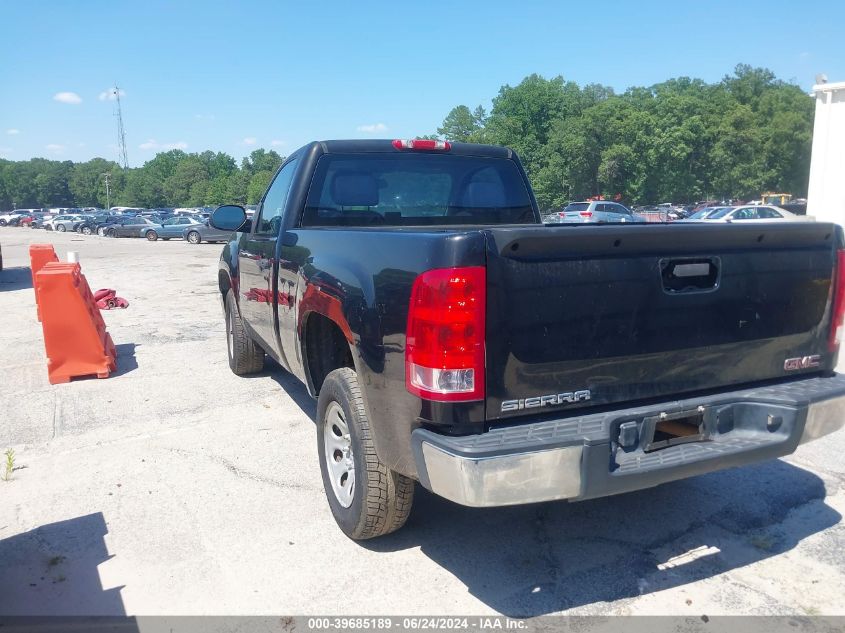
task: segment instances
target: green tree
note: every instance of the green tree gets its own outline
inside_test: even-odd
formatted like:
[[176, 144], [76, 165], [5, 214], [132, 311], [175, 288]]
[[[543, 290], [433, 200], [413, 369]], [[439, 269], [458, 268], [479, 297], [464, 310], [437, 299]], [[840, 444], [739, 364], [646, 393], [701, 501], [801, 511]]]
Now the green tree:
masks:
[[263, 170], [255, 173], [250, 180], [247, 189], [247, 204], [257, 204], [261, 199], [268, 187], [273, 176], [274, 172], [267, 170]]
[[459, 105], [452, 109], [447, 115], [443, 122], [442, 126], [437, 129], [438, 135], [446, 139], [461, 142], [474, 142], [478, 139], [486, 121], [486, 114], [481, 106], [478, 106], [473, 113], [466, 105]]

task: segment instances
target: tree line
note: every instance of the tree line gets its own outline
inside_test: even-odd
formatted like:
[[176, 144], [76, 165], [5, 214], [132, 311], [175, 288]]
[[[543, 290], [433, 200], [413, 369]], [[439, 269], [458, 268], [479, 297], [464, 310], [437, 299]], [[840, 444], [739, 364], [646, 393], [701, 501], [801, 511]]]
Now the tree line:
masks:
[[[124, 170], [117, 163], [100, 158], [78, 163], [34, 158], [28, 161], [0, 160], [0, 209], [51, 207], [88, 207], [125, 206], [151, 208], [164, 207], [191, 207], [229, 203], [252, 204], [258, 202], [283, 159], [276, 151], [256, 149], [238, 165], [234, 158], [222, 152], [187, 153], [179, 149], [160, 153], [141, 167]], [[108, 200], [105, 183], [108, 174], [110, 193]]]
[[[638, 203], [685, 202], [707, 199], [750, 199], [769, 189], [805, 196], [807, 191], [814, 110], [813, 99], [794, 84], [780, 80], [768, 69], [740, 65], [716, 84], [681, 76], [649, 87], [631, 87], [621, 94], [602, 84], [579, 85], [560, 76], [548, 79], [533, 73], [516, 86], [503, 85], [489, 110], [458, 105], [450, 111], [432, 138], [510, 146], [520, 154], [542, 209], [556, 208], [571, 200], [603, 195]], [[239, 165], [232, 156], [219, 152], [186, 153], [178, 149], [161, 153], [141, 167], [123, 170], [116, 163], [99, 158], [82, 163], [35, 158], [29, 161], [0, 161], [0, 207], [107, 206], [103, 174], [110, 173], [111, 205], [150, 207], [200, 206], [229, 203], [255, 204], [283, 159], [277, 152], [257, 149]]]
[[461, 104], [450, 111], [434, 138], [508, 145], [517, 151], [525, 165], [541, 208], [551, 208], [595, 195], [621, 196], [623, 200], [640, 203], [687, 202], [708, 199], [750, 199], [769, 189], [806, 196], [813, 126], [814, 100], [796, 85], [779, 80], [768, 70], [738, 64], [733, 73], [714, 84], [682, 76], [650, 87], [633, 87], [618, 95], [612, 88], [597, 84], [580, 86], [559, 76], [548, 80], [534, 73], [516, 86], [504, 85], [494, 99], [489, 114], [480, 106], [473, 110]]

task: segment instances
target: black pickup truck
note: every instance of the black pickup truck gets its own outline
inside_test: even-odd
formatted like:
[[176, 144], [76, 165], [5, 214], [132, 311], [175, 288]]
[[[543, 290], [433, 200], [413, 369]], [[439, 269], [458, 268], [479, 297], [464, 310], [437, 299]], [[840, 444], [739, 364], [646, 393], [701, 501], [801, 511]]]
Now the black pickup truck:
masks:
[[261, 371], [267, 354], [304, 383], [317, 399], [318, 454], [326, 494], [337, 524], [352, 539], [376, 537], [400, 528], [410, 513], [415, 483], [464, 506], [491, 506], [601, 497], [792, 453], [800, 443], [835, 431], [845, 422], [845, 378], [834, 373], [845, 312], [845, 253], [841, 228], [822, 222], [615, 224], [542, 225], [534, 196], [518, 157], [508, 148], [423, 140], [313, 142], [292, 153], [278, 171], [251, 221], [238, 206], [220, 206], [211, 217], [217, 229], [237, 231], [219, 262], [219, 291], [224, 303], [230, 368], [238, 375]]

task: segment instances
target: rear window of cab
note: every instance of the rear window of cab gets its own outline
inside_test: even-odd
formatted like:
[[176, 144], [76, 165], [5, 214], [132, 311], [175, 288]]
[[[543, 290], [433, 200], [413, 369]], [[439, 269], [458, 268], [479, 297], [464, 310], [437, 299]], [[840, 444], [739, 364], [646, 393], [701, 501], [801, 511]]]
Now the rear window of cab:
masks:
[[496, 158], [437, 154], [375, 154], [326, 154], [319, 159], [312, 181], [301, 222], [302, 227], [339, 226], [399, 226], [534, 223], [534, 210], [522, 175], [513, 160]]

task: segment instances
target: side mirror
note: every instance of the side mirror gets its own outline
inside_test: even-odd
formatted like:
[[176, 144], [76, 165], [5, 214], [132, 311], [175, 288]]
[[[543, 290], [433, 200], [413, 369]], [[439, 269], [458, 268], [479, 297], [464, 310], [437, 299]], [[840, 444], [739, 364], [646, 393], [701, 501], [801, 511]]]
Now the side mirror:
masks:
[[209, 220], [211, 226], [220, 230], [227, 231], [239, 231], [246, 222], [246, 213], [244, 208], [238, 205], [223, 205], [215, 209]]

